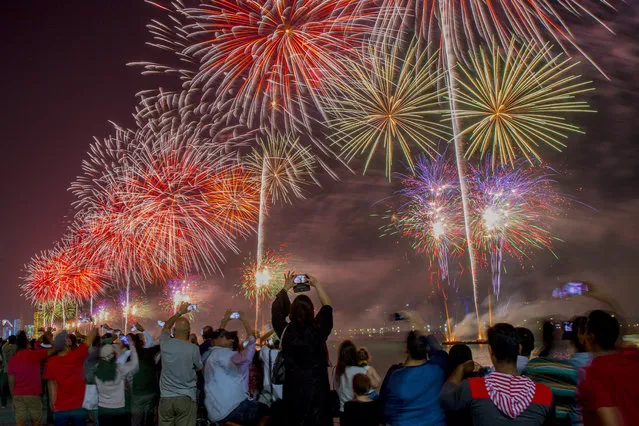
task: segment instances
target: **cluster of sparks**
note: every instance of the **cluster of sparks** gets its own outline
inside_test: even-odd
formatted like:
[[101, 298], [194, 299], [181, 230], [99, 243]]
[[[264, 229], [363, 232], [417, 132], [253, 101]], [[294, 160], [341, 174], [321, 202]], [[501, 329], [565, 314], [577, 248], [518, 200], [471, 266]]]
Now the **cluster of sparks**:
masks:
[[[552, 251], [553, 244], [557, 239], [551, 232], [552, 226], [567, 203], [567, 198], [555, 190], [554, 171], [545, 167], [535, 168], [520, 164], [514, 169], [504, 166], [493, 168], [490, 161], [485, 161], [483, 166], [470, 170], [472, 244], [478, 247], [484, 264], [490, 264], [493, 277], [493, 288], [496, 295], [500, 294], [504, 255], [519, 259], [528, 257], [534, 249], [546, 249]], [[408, 239], [416, 252], [427, 255], [438, 262], [440, 276], [443, 281], [449, 276], [448, 264], [450, 259], [461, 255], [465, 242], [459, 190], [453, 164], [443, 156], [433, 159], [423, 158], [417, 165], [415, 175], [403, 176], [403, 188], [397, 192], [397, 206], [388, 216], [389, 222], [384, 228], [384, 234], [398, 235]]]
[[449, 260], [463, 252], [463, 219], [459, 197], [455, 166], [442, 155], [434, 159], [423, 157], [417, 163], [414, 175], [402, 175], [403, 188], [397, 192], [398, 206], [392, 213], [390, 217], [391, 221], [385, 228], [385, 232], [391, 234], [397, 234], [409, 240], [413, 248], [417, 253], [424, 254], [437, 261], [440, 275], [442, 280], [447, 279], [449, 274]]
[[[524, 166], [518, 159], [541, 164], [540, 146], [562, 149], [568, 132], [580, 131], [565, 119], [568, 113], [588, 111], [588, 105], [576, 98], [591, 88], [572, 73], [575, 64], [554, 52], [548, 40], [563, 49], [582, 52], [560, 12], [589, 16], [604, 25], [583, 1], [517, 0], [384, 0], [376, 3], [357, 0], [221, 0], [191, 8], [176, 0], [165, 6], [148, 1], [166, 12], [171, 23], [154, 22], [149, 27], [156, 47], [174, 53], [181, 63], [179, 68], [143, 61], [144, 73], [163, 73], [179, 76], [181, 90], [142, 92], [134, 131], [115, 127], [113, 136], [92, 143], [81, 175], [72, 185], [76, 215], [62, 243], [34, 257], [26, 268], [23, 292], [33, 303], [83, 302], [112, 287], [126, 286], [125, 317], [134, 317], [129, 286], [175, 280], [190, 273], [217, 274], [228, 253], [239, 253], [237, 241], [258, 232], [258, 246], [263, 247], [263, 220], [268, 204], [303, 198], [306, 183], [319, 183], [315, 175], [318, 164], [336, 178], [325, 158], [348, 163], [362, 156], [365, 173], [380, 150], [384, 152], [386, 176], [390, 179], [397, 150], [412, 174], [404, 176], [399, 205], [386, 232], [396, 232], [410, 239], [415, 250], [437, 261], [442, 279], [449, 276], [448, 261], [476, 245], [493, 266], [495, 292], [499, 292], [502, 255], [520, 256], [530, 248], [551, 248], [549, 225], [563, 199], [554, 191], [549, 169]], [[243, 294], [256, 300], [277, 290], [287, 258], [269, 251], [244, 264], [240, 286]], [[457, 143], [464, 134], [471, 140], [464, 153], [469, 160], [475, 153], [492, 160], [488, 166], [473, 167], [466, 178]], [[456, 141], [457, 164], [451, 163], [436, 149], [452, 139]], [[472, 218], [469, 222], [465, 179], [469, 181]], [[408, 40], [401, 31], [412, 24], [416, 37]], [[592, 1], [610, 7], [608, 0]]]
[[251, 301], [253, 301], [267, 297], [272, 297], [276, 295], [278, 291], [282, 289], [284, 284], [284, 275], [287, 270], [288, 262], [288, 255], [270, 250], [266, 250], [263, 255], [259, 263], [254, 255], [250, 255], [244, 262], [241, 271], [240, 281], [238, 286], [241, 294]]
[[566, 132], [580, 132], [578, 127], [566, 121], [565, 114], [590, 111], [586, 101], [575, 100], [577, 96], [592, 89], [588, 83], [569, 73], [576, 65], [561, 55], [553, 55], [548, 44], [538, 50], [532, 43], [518, 49], [513, 39], [508, 47], [504, 59], [495, 43], [490, 51], [481, 48], [478, 57], [471, 57], [471, 66], [462, 68], [462, 77], [458, 77], [459, 87], [457, 116], [469, 122], [463, 133], [470, 135], [470, 144], [466, 155], [471, 156], [478, 151], [483, 156], [490, 152], [494, 162], [508, 163], [512, 166], [522, 156], [530, 161], [542, 162], [537, 147], [545, 145], [559, 151], [565, 147]]

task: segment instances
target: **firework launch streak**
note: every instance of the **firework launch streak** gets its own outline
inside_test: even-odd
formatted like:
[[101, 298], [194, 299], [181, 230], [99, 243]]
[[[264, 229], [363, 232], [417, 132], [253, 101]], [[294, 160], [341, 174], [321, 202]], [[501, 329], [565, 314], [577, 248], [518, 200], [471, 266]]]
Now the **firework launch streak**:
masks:
[[470, 409], [474, 425], [478, 426], [535, 425], [543, 426], [552, 424], [555, 418], [553, 397], [549, 388], [542, 384], [536, 384], [526, 377], [515, 376], [499, 373], [494, 373], [484, 378], [472, 378], [463, 382], [458, 386], [450, 381], [445, 383], [440, 395], [440, 401], [445, 411], [456, 411], [464, 409]]

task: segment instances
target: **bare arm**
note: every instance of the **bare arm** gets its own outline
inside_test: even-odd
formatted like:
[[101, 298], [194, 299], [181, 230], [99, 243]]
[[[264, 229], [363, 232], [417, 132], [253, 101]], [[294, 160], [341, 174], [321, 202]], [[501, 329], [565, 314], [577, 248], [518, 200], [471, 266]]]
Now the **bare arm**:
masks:
[[310, 283], [311, 286], [315, 288], [321, 304], [323, 305], [321, 306], [330, 306], [331, 304], [330, 298], [324, 288], [318, 280], [314, 277], [309, 277]]
[[49, 380], [47, 383], [48, 388], [49, 392], [49, 396], [50, 408], [55, 411], [55, 404], [57, 393], [57, 382], [53, 381], [54, 380]]
[[178, 318], [187, 313], [189, 304], [188, 302], [185, 302], [181, 304], [179, 309], [177, 313], [167, 320], [166, 321], [163, 327], [163, 332], [165, 332], [169, 333], [170, 331], [173, 327]]
[[597, 409], [597, 413], [601, 421], [602, 426], [625, 426], [620, 414], [616, 407], [604, 407]]
[[138, 370], [139, 362], [138, 355], [135, 349], [134, 345], [131, 346], [130, 358], [127, 362], [118, 366], [119, 369], [122, 375], [125, 376], [129, 374], [132, 374]]
[[240, 313], [240, 320], [243, 325], [244, 328], [247, 335], [247, 338], [251, 336], [255, 336], [255, 332], [252, 328], [249, 322], [245, 317], [244, 313]]
[[221, 320], [219, 328], [221, 329], [225, 329], [230, 319], [232, 312], [233, 311], [227, 310], [222, 320]]
[[8, 382], [9, 386], [10, 394], [13, 400], [14, 393], [15, 381], [15, 376], [13, 375], [9, 375], [8, 378]]
[[377, 372], [373, 367], [369, 367], [369, 368], [366, 373], [370, 380], [371, 384], [372, 387], [379, 390], [381, 386], [382, 382], [381, 378]]
[[98, 333], [98, 329], [97, 328], [93, 328], [88, 334], [85, 340], [84, 339], [84, 344], [86, 344], [90, 349]]

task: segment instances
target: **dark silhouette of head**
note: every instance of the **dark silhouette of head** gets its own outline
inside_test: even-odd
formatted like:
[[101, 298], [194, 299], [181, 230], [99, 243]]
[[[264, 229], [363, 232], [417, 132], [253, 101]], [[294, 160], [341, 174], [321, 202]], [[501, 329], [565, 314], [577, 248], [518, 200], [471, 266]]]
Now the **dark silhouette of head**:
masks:
[[550, 321], [545, 321], [542, 327], [542, 346], [541, 350], [539, 354], [540, 357], [548, 357], [551, 353], [554, 346], [554, 341], [555, 325]]
[[517, 327], [516, 330], [518, 335], [520, 348], [520, 355], [528, 358], [530, 357], [534, 348], [535, 339], [532, 331], [527, 328], [521, 327]]
[[14, 335], [10, 335], [8, 339], [8, 343], [11, 344], [16, 344], [17, 337]]
[[448, 363], [448, 376], [460, 365], [468, 361], [472, 361], [472, 351], [470, 347], [464, 344], [457, 344], [452, 346], [449, 352]]
[[410, 359], [418, 361], [427, 360], [428, 346], [425, 336], [420, 336], [416, 331], [410, 331], [408, 334], [406, 346], [408, 355], [409, 355]]
[[338, 359], [335, 371], [336, 377], [341, 377], [344, 373], [347, 366], [356, 366], [358, 362], [357, 357], [357, 348], [354, 343], [350, 340], [345, 340], [339, 345], [338, 355]]
[[358, 373], [353, 378], [353, 390], [354, 394], [358, 396], [362, 396], [367, 395], [370, 391], [371, 387], [371, 383], [370, 379], [366, 374]]
[[516, 365], [517, 357], [519, 353], [519, 340], [517, 331], [511, 324], [503, 323], [499, 323], [488, 329], [487, 335], [493, 364], [502, 363]]
[[205, 326], [202, 330], [202, 335], [203, 339], [207, 340], [213, 338], [214, 328], [213, 330], [212, 326]]
[[615, 349], [620, 333], [620, 325], [618, 320], [610, 314], [601, 310], [595, 310], [590, 313], [588, 317], [587, 327], [586, 346], [590, 352], [610, 351]]
[[289, 317], [292, 322], [299, 326], [307, 327], [312, 325], [314, 320], [314, 307], [312, 302], [310, 298], [306, 295], [298, 295], [294, 300], [291, 306]]
[[29, 341], [28, 339], [25, 331], [20, 331], [17, 336], [16, 341], [17, 346], [17, 350], [22, 350], [27, 349], [29, 345]]
[[584, 316], [577, 316], [572, 322], [572, 330], [570, 333], [570, 339], [572, 343], [578, 352], [586, 352], [585, 340], [586, 336], [588, 318]]

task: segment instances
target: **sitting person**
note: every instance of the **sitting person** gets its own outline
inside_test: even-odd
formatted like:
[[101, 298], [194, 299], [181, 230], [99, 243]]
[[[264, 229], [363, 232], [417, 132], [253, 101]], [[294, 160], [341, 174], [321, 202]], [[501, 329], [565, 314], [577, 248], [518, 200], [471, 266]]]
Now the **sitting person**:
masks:
[[566, 361], [555, 361], [544, 358], [537, 358], [530, 360], [527, 364], [523, 374], [537, 383], [542, 383], [548, 386], [551, 390], [555, 399], [557, 421], [576, 426], [582, 425], [580, 410], [576, 402], [576, 389], [578, 382], [578, 373], [580, 369], [590, 363], [592, 356], [586, 350], [584, 345], [587, 317], [576, 317], [572, 323], [572, 330], [570, 334], [570, 339], [576, 351], [572, 358]]
[[246, 331], [248, 338], [248, 345], [241, 351], [237, 333], [224, 330], [219, 330], [213, 333], [213, 345], [209, 350], [210, 354], [207, 358], [204, 370], [205, 392], [205, 404], [209, 418], [213, 422], [233, 422], [241, 424], [256, 422], [258, 414], [258, 401], [249, 399], [248, 385], [249, 373], [249, 368], [254, 356], [256, 340], [246, 318], [240, 313], [240, 319]]
[[516, 425], [537, 426], [550, 425], [554, 420], [554, 407], [552, 394], [549, 388], [542, 384], [535, 384], [531, 379], [517, 375], [517, 357], [519, 353], [519, 341], [516, 329], [510, 324], [500, 323], [488, 330], [489, 353], [496, 371], [487, 376], [464, 380], [464, 375], [469, 373], [474, 369], [473, 361], [468, 361], [458, 366], [443, 387], [440, 396], [441, 406], [448, 412], [458, 412], [469, 408], [473, 426], [497, 426]]
[[516, 328], [518, 335], [520, 348], [520, 352], [517, 361], [517, 369], [519, 374], [522, 374], [525, 368], [531, 357], [535, 342], [533, 333], [529, 329], [522, 327], [518, 327]]
[[358, 352], [357, 348], [351, 340], [345, 340], [340, 345], [338, 353], [338, 361], [334, 371], [333, 382], [333, 386], [338, 395], [340, 403], [340, 412], [343, 412], [345, 402], [353, 400], [354, 395], [352, 386], [354, 376], [359, 373], [370, 375], [371, 382], [373, 390], [380, 388], [381, 382], [376, 371], [370, 366], [366, 364], [359, 366]]
[[[380, 392], [380, 404], [383, 417], [386, 423], [395, 426], [423, 425], [436, 426], [444, 426], [446, 422], [445, 414], [440, 405], [438, 399], [439, 393], [445, 380], [446, 354], [440, 350], [438, 343], [432, 336], [427, 337], [419, 335], [416, 331], [411, 331], [408, 335], [406, 346], [408, 357], [403, 364], [390, 368], [386, 376]], [[427, 362], [428, 352], [432, 353], [431, 360]]]
[[639, 352], [634, 348], [626, 348], [622, 349], [618, 347], [618, 340], [620, 336], [620, 325], [615, 317], [603, 311], [597, 310], [590, 313], [588, 317], [585, 344], [587, 351], [593, 354], [592, 363], [583, 370], [581, 379], [578, 385], [577, 396], [583, 408], [583, 420], [584, 426], [629, 426], [639, 425], [639, 405], [637, 401], [639, 397]]
[[[449, 351], [447, 375], [446, 376], [448, 379], [454, 373], [458, 366], [468, 363], [473, 362], [472, 351], [470, 347], [464, 344], [455, 344]], [[456, 412], [450, 412], [446, 413], [447, 423], [448, 426], [464, 426], [472, 424], [470, 410], [466, 409]], [[468, 379], [472, 377], [479, 377], [484, 375], [474, 371], [470, 370], [465, 373], [463, 379]]]
[[371, 391], [371, 378], [366, 374], [358, 373], [353, 376], [352, 387], [354, 395], [354, 400], [344, 403], [344, 411], [340, 423], [343, 426], [378, 426], [380, 423], [380, 417], [378, 401], [372, 400], [369, 395]]

